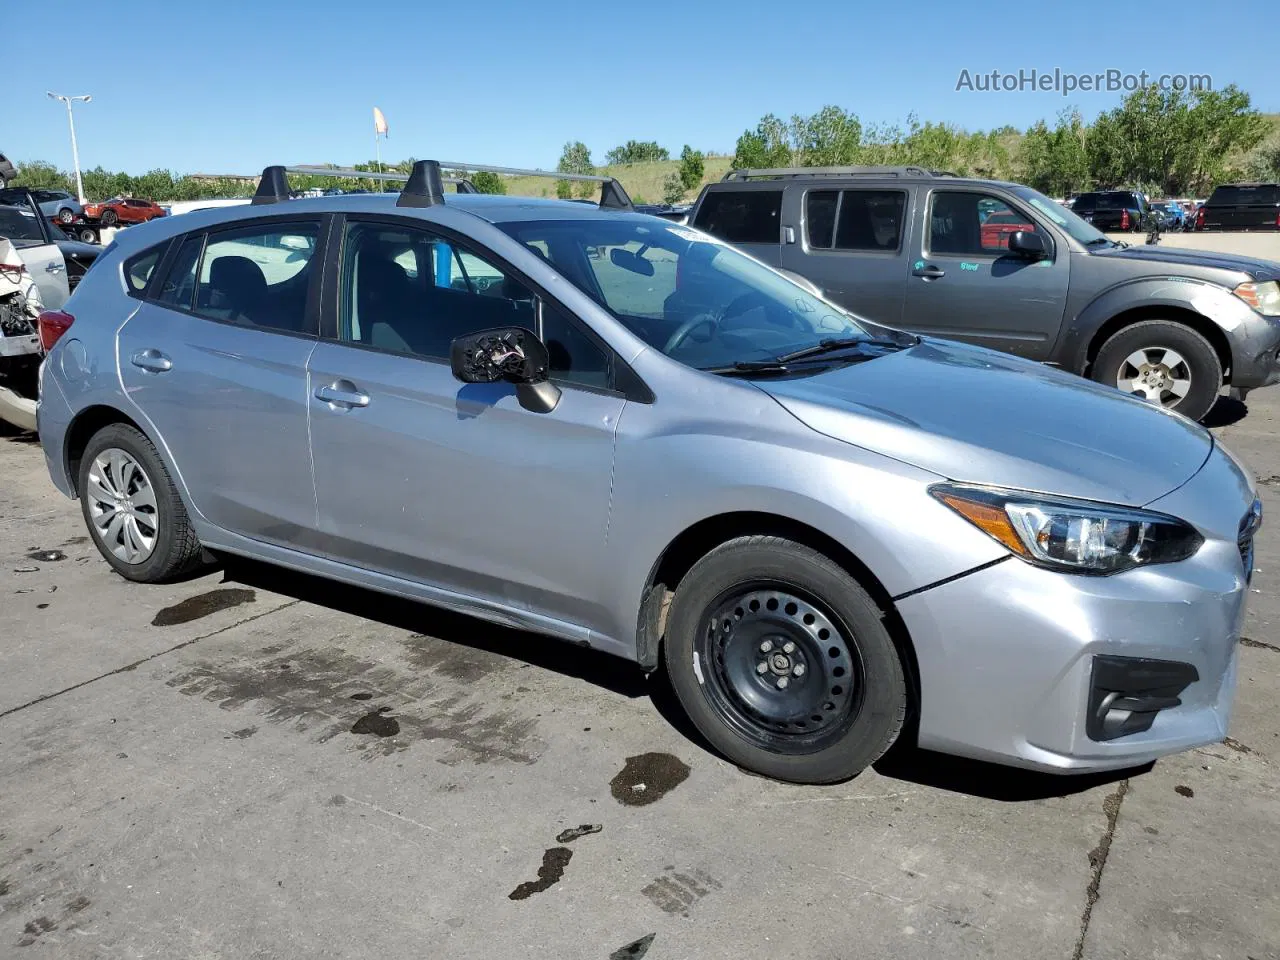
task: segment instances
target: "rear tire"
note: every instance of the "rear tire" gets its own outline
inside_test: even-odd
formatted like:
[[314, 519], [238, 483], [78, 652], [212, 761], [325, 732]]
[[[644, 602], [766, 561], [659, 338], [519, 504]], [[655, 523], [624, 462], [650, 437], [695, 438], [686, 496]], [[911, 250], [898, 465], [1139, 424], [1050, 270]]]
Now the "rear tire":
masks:
[[714, 549], [694, 565], [675, 589], [663, 647], [667, 669], [681, 706], [704, 737], [728, 759], [746, 769], [781, 780], [800, 783], [833, 783], [855, 776], [885, 753], [900, 733], [907, 712], [907, 685], [900, 656], [882, 621], [883, 613], [860, 584], [833, 560], [806, 546], [773, 536], [740, 537]]
[[[1146, 398], [1195, 420], [1203, 418], [1214, 405], [1223, 384], [1222, 364], [1214, 348], [1205, 337], [1183, 324], [1165, 320], [1148, 320], [1133, 324], [1120, 330], [1103, 344], [1091, 369], [1091, 379], [1130, 393], [1137, 388]], [[1173, 389], [1163, 389], [1162, 384], [1169, 384]]]
[[70, 224], [75, 220], [75, 213], [69, 208], [64, 208], [58, 211], [57, 219], [60, 223], [65, 225]]
[[151, 441], [134, 427], [124, 424], [111, 424], [92, 436], [81, 458], [78, 487], [84, 519], [96, 546], [115, 571], [128, 580], [146, 583], [165, 583], [201, 567], [204, 553], [173, 482]]

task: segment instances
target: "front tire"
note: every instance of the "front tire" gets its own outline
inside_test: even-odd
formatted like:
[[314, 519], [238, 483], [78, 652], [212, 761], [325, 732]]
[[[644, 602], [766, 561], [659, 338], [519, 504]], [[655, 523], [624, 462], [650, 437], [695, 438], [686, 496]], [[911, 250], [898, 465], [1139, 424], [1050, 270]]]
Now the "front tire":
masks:
[[83, 516], [96, 546], [110, 565], [124, 578], [143, 583], [165, 583], [201, 566], [203, 552], [175, 486], [151, 441], [137, 429], [124, 423], [106, 426], [91, 438], [81, 458], [78, 486]]
[[107, 209], [102, 214], [100, 218], [101, 223], [105, 226], [114, 226], [118, 223], [119, 217], [115, 210]]
[[1213, 406], [1223, 383], [1222, 364], [1214, 348], [1205, 337], [1186, 325], [1164, 320], [1148, 320], [1121, 329], [1103, 344], [1091, 369], [1092, 379], [1159, 404], [1195, 420], [1203, 418]]
[[671, 606], [664, 647], [667, 670], [682, 708], [705, 738], [728, 759], [749, 770], [781, 780], [799, 783], [835, 783], [855, 776], [889, 750], [903, 726], [907, 708], [907, 685], [900, 656], [882, 621], [882, 612], [861, 585], [833, 560], [806, 546], [774, 536], [739, 537], [714, 549], [694, 565], [677, 586]]

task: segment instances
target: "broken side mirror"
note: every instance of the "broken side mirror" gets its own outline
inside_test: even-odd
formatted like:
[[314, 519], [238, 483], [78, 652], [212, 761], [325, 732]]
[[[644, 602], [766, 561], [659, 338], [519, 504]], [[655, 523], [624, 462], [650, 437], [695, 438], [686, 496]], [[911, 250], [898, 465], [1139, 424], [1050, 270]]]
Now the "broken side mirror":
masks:
[[454, 339], [451, 344], [450, 361], [453, 376], [465, 383], [509, 382], [516, 385], [517, 397], [522, 407], [533, 412], [546, 413], [555, 409], [560, 397], [560, 390], [548, 380], [549, 356], [545, 344], [530, 330], [520, 327], [500, 327], [480, 331]]

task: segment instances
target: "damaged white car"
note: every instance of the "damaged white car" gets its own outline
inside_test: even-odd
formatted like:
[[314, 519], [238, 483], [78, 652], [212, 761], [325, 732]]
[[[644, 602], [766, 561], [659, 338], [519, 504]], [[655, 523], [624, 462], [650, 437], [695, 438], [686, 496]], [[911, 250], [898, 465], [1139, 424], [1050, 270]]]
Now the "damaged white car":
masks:
[[58, 309], [100, 252], [100, 248], [70, 239], [40, 215], [39, 207], [26, 189], [0, 189], [0, 419], [20, 429], [35, 430], [36, 422], [37, 375], [44, 351], [38, 331], [38, 316], [44, 309]]

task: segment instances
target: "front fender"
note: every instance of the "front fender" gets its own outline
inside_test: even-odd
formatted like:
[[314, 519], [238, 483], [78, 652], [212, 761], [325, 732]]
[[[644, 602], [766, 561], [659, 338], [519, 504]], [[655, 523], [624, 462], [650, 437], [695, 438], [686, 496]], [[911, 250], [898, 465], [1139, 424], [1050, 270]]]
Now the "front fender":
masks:
[[1254, 328], [1262, 318], [1224, 287], [1206, 281], [1183, 277], [1149, 277], [1127, 281], [1103, 291], [1085, 306], [1066, 327], [1063, 344], [1057, 353], [1065, 359], [1061, 366], [1083, 376], [1087, 366], [1090, 348], [1099, 332], [1109, 320], [1130, 310], [1141, 309], [1154, 315], [1159, 308], [1198, 314], [1222, 330], [1230, 347], [1233, 360], [1240, 352], [1240, 339], [1251, 337]]

